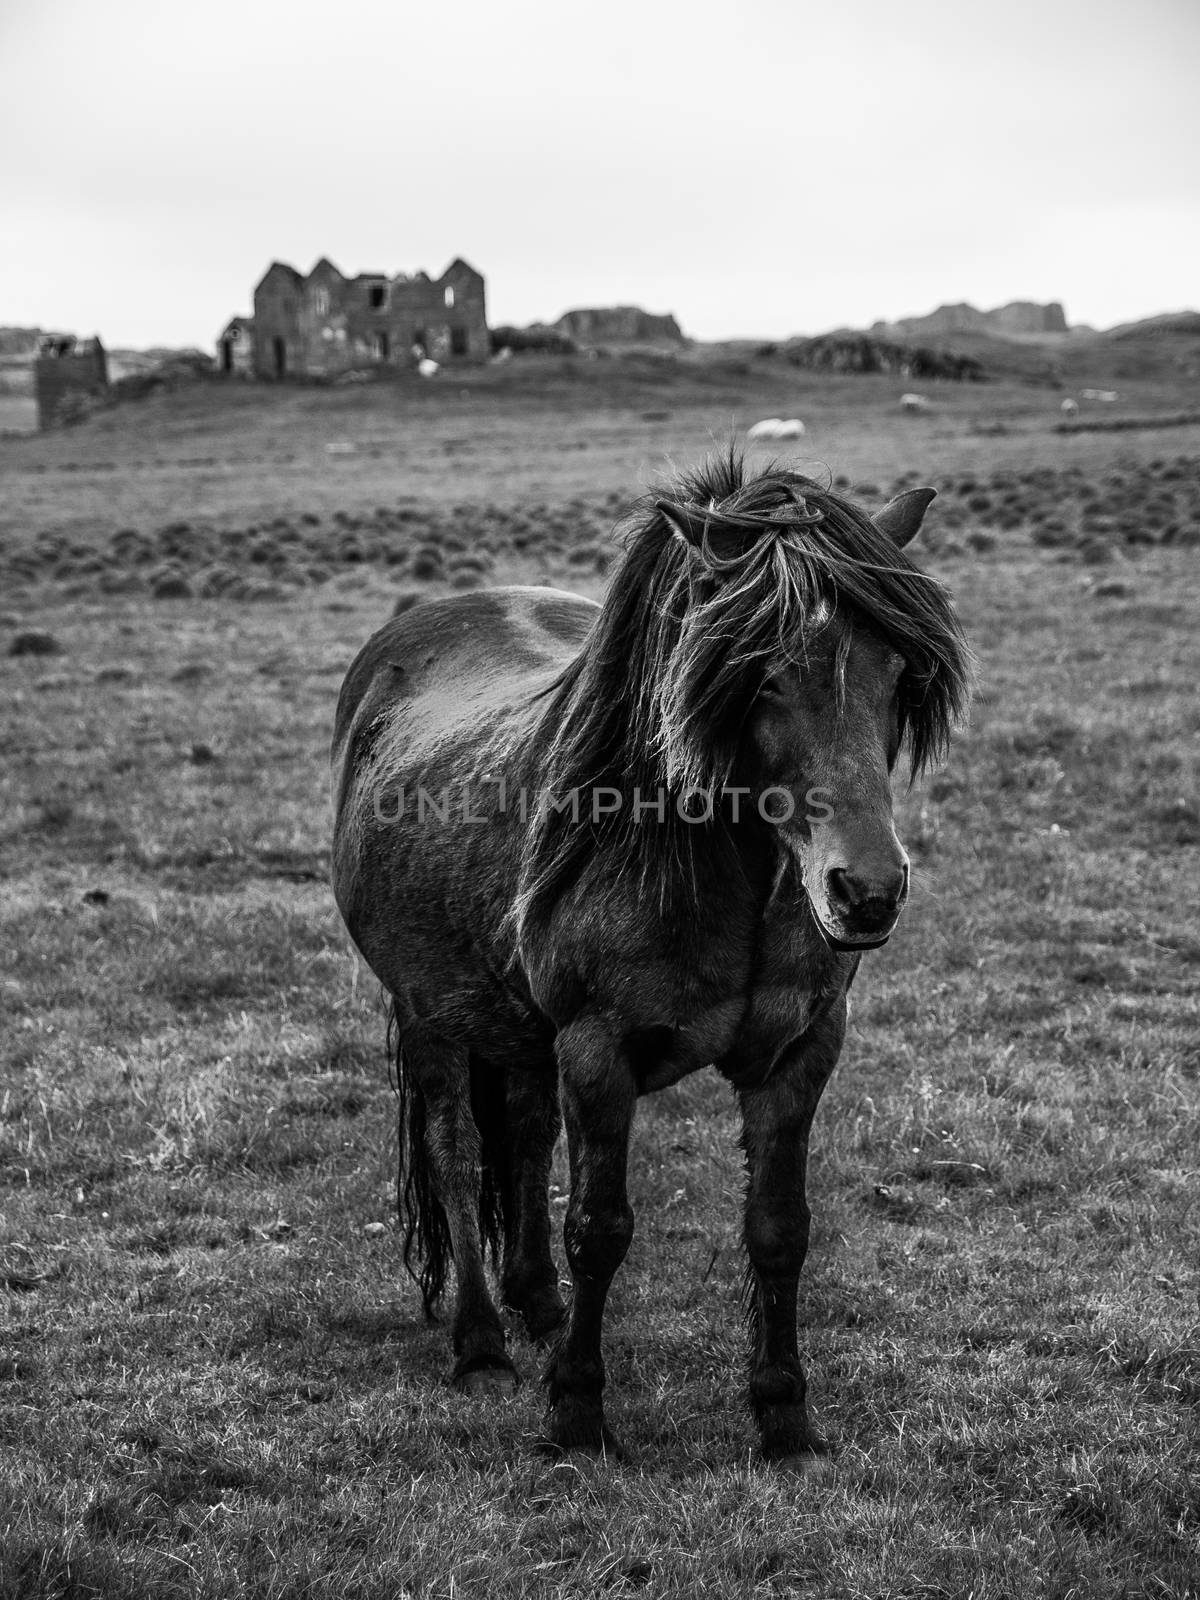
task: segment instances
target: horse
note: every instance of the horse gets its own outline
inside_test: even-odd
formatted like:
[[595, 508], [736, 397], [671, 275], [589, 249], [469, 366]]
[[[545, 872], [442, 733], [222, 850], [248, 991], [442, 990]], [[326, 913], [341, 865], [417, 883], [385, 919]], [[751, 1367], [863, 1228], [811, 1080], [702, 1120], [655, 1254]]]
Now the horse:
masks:
[[[547, 1340], [545, 1449], [620, 1454], [603, 1412], [605, 1298], [633, 1237], [626, 1156], [637, 1099], [710, 1065], [732, 1085], [740, 1105], [747, 1179], [743, 1222], [751, 1351], [749, 1394], [763, 1457], [806, 1471], [828, 1448], [809, 1417], [797, 1333], [797, 1293], [810, 1230], [805, 1177], [812, 1115], [843, 1045], [849, 989], [864, 954], [889, 939], [909, 892], [909, 863], [894, 830], [890, 774], [904, 746], [914, 774], [942, 757], [969, 700], [970, 653], [946, 589], [903, 554], [936, 491], [910, 488], [873, 515], [777, 462], [753, 473], [732, 448], [639, 502], [603, 604], [549, 588], [507, 587], [423, 600], [378, 630], [352, 663], [341, 691], [332, 746], [334, 896], [352, 939], [390, 997], [389, 1036], [400, 1090], [403, 1256], [431, 1316], [454, 1268], [451, 1382], [490, 1405], [519, 1381], [485, 1269], [490, 1255], [502, 1300], [535, 1340]], [[564, 1121], [571, 1179], [562, 1238], [573, 1291], [565, 1307], [551, 1250], [548, 1182], [554, 1145]]]

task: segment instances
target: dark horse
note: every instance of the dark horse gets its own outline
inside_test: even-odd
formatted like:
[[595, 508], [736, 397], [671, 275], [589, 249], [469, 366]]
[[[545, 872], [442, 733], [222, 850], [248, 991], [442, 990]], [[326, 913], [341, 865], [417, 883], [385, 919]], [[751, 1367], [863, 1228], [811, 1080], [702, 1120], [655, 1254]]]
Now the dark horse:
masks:
[[[602, 1320], [609, 1287], [635, 1226], [626, 1186], [627, 1147], [637, 1097], [713, 1064], [739, 1097], [748, 1175], [744, 1227], [752, 1340], [750, 1396], [765, 1456], [802, 1463], [824, 1448], [808, 1420], [797, 1342], [797, 1289], [810, 1231], [805, 1182], [809, 1125], [844, 1038], [848, 991], [863, 952], [887, 941], [908, 894], [908, 862], [894, 831], [889, 773], [906, 743], [915, 771], [941, 755], [968, 699], [969, 654], [945, 590], [903, 555], [935, 491], [910, 489], [872, 516], [806, 478], [778, 468], [751, 476], [732, 452], [643, 504], [603, 605], [545, 588], [506, 588], [423, 602], [377, 631], [352, 664], [341, 693], [333, 745], [336, 898], [353, 939], [390, 994], [401, 1098], [405, 1258], [431, 1308], [455, 1263], [454, 1381], [469, 1392], [510, 1389], [517, 1379], [485, 1273], [485, 1252], [499, 1259], [501, 1296], [538, 1338], [563, 1325], [547, 1369], [551, 1447], [614, 1450], [603, 1416]], [[565, 1311], [551, 1254], [547, 1183], [562, 1107], [571, 1181], [563, 1237], [574, 1293]]]

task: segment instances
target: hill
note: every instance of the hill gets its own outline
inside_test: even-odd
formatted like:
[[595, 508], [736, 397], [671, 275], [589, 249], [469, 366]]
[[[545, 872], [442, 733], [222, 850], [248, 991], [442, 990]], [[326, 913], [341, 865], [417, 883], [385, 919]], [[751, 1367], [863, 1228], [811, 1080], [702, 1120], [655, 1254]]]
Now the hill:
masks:
[[1167, 313], [1115, 326], [1107, 331], [1107, 338], [1118, 340], [1146, 337], [1159, 339], [1180, 336], [1187, 338], [1200, 337], [1200, 312], [1187, 310], [1174, 313]]
[[[876, 323], [868, 334], [841, 329], [819, 341], [789, 341], [789, 348], [823, 343], [888, 342], [910, 352], [909, 370], [915, 378], [921, 365], [929, 375], [943, 375], [928, 363], [929, 352], [937, 352], [955, 367], [965, 362], [976, 364], [991, 378], [1036, 385], [1117, 388], [1134, 381], [1176, 381], [1200, 377], [1200, 312], [1186, 311], [1146, 318], [1105, 331], [1079, 327], [1060, 333], [1016, 333], [994, 325], [956, 328], [924, 326], [929, 319], [911, 319], [895, 324]], [[950, 307], [941, 309], [955, 313], [964, 308]], [[883, 327], [895, 330], [881, 336]]]
[[1063, 306], [1060, 302], [1042, 303], [1015, 301], [989, 311], [980, 310], [967, 303], [944, 304], [928, 315], [906, 318], [893, 322], [876, 322], [870, 331], [874, 334], [908, 337], [948, 334], [983, 333], [999, 337], [1065, 334], [1069, 331]]

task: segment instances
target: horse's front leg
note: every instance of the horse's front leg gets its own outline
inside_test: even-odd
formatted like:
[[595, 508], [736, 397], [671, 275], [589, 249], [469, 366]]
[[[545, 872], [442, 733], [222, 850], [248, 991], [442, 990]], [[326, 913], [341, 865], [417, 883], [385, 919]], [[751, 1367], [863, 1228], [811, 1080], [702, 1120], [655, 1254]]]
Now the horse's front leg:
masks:
[[635, 1225], [626, 1190], [627, 1148], [636, 1100], [635, 1081], [625, 1054], [600, 1017], [583, 1017], [560, 1032], [556, 1042], [563, 1114], [567, 1132], [570, 1167], [570, 1195], [564, 1227], [565, 1250], [574, 1290], [567, 1323], [546, 1371], [549, 1399], [548, 1444], [557, 1449], [620, 1452], [604, 1423], [602, 1397], [605, 1378], [601, 1341], [603, 1316], [610, 1283], [627, 1252]]
[[828, 1449], [809, 1421], [806, 1403], [806, 1382], [797, 1347], [797, 1301], [799, 1277], [808, 1248], [810, 1216], [806, 1195], [806, 1167], [810, 1128], [820, 1095], [840, 1052], [845, 1024], [845, 1002], [817, 1025], [759, 1088], [739, 1090], [747, 1171], [744, 1235], [749, 1264], [749, 1302], [752, 1341], [750, 1399], [759, 1426], [763, 1456], [800, 1468], [809, 1466]]

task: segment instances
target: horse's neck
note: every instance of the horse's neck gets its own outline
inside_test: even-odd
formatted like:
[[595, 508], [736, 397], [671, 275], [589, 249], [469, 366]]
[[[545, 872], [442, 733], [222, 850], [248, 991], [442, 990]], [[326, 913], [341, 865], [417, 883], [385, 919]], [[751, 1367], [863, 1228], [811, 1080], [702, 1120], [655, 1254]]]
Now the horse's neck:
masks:
[[643, 890], [654, 898], [666, 923], [679, 926], [694, 924], [698, 919], [718, 927], [726, 916], [761, 920], [787, 862], [772, 839], [758, 830], [678, 824], [670, 847], [642, 854]]

